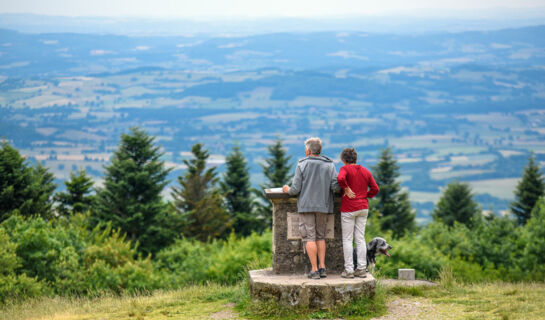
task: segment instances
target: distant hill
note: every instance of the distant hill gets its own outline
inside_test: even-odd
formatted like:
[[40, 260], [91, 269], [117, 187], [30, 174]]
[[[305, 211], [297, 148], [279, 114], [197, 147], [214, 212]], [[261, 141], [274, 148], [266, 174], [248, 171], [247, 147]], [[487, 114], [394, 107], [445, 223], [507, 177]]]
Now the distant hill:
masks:
[[174, 169], [171, 179], [182, 170], [181, 160], [194, 142], [200, 141], [215, 154], [212, 164], [222, 166], [223, 158], [237, 140], [250, 160], [253, 184], [262, 181], [259, 164], [269, 143], [277, 136], [282, 137], [294, 158], [302, 156], [302, 141], [310, 135], [324, 138], [324, 152], [336, 159], [343, 147], [354, 146], [358, 149], [362, 165], [372, 166], [381, 147], [392, 144], [401, 165], [403, 185], [409, 189], [420, 220], [426, 221], [442, 187], [453, 178], [471, 182], [483, 209], [505, 210], [530, 150], [535, 150], [539, 162], [545, 163], [545, 33], [545, 25], [502, 30], [425, 34], [384, 34], [361, 32], [340, 32], [278, 33], [237, 36], [134, 36], [64, 33], [29, 34], [5, 29], [0, 30], [0, 132], [33, 161], [42, 161], [54, 171], [61, 183], [74, 168], [85, 167], [98, 180], [121, 133], [131, 126], [140, 125], [156, 136], [166, 152], [165, 158]]

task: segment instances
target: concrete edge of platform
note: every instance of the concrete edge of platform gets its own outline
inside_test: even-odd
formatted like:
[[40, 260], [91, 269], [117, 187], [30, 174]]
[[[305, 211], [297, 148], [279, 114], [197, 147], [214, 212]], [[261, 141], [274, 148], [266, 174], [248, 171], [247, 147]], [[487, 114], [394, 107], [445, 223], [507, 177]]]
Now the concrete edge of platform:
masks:
[[376, 288], [376, 280], [370, 275], [366, 278], [343, 279], [338, 275], [330, 275], [326, 278], [315, 280], [308, 279], [305, 275], [276, 275], [270, 269], [249, 270], [249, 280], [251, 293], [254, 298], [264, 301], [275, 301], [280, 304], [285, 306], [317, 308], [329, 308], [339, 304], [348, 302], [362, 296], [374, 296]]

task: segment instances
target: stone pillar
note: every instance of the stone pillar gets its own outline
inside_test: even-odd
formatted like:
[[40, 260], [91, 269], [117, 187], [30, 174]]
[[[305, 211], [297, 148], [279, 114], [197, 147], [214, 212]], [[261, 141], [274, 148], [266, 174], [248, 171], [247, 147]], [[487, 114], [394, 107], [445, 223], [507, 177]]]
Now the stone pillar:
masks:
[[[265, 189], [266, 196], [272, 201], [273, 207], [273, 273], [278, 274], [301, 274], [310, 272], [311, 266], [308, 257], [303, 250], [303, 246], [298, 233], [297, 197], [284, 194], [278, 187], [273, 189]], [[340, 215], [340, 196], [335, 198], [335, 207], [328, 223], [329, 229], [326, 235], [326, 267], [329, 273], [336, 273], [340, 274], [344, 269], [344, 260], [342, 248], [342, 237]]]

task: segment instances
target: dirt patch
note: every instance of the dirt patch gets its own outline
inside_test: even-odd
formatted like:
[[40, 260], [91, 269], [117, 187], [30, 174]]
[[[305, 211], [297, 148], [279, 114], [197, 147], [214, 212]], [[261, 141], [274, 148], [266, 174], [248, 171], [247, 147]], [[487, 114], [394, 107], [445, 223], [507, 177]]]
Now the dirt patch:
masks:
[[238, 318], [236, 314], [233, 310], [235, 304], [229, 303], [224, 305], [223, 306], [224, 309], [218, 312], [214, 313], [209, 316], [209, 319], [218, 320], [225, 320], [238, 319]]
[[427, 319], [433, 319], [434, 308], [430, 300], [422, 299], [409, 299], [397, 298], [393, 300], [388, 302], [388, 314], [377, 318], [372, 318], [375, 320], [393, 320], [402, 319], [406, 320]]

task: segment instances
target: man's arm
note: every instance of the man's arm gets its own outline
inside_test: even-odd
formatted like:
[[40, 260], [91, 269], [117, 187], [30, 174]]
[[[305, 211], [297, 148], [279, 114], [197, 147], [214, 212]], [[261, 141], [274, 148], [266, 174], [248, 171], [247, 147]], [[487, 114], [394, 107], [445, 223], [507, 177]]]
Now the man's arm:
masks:
[[331, 166], [331, 170], [330, 168], [331, 174], [330, 188], [333, 192], [337, 192], [341, 190], [341, 187], [339, 186], [337, 173], [334, 165], [332, 163]]
[[302, 172], [300, 167], [299, 164], [296, 168], [296, 170], [291, 187], [285, 185], [282, 190], [290, 195], [298, 195], [301, 190], [302, 180]]

